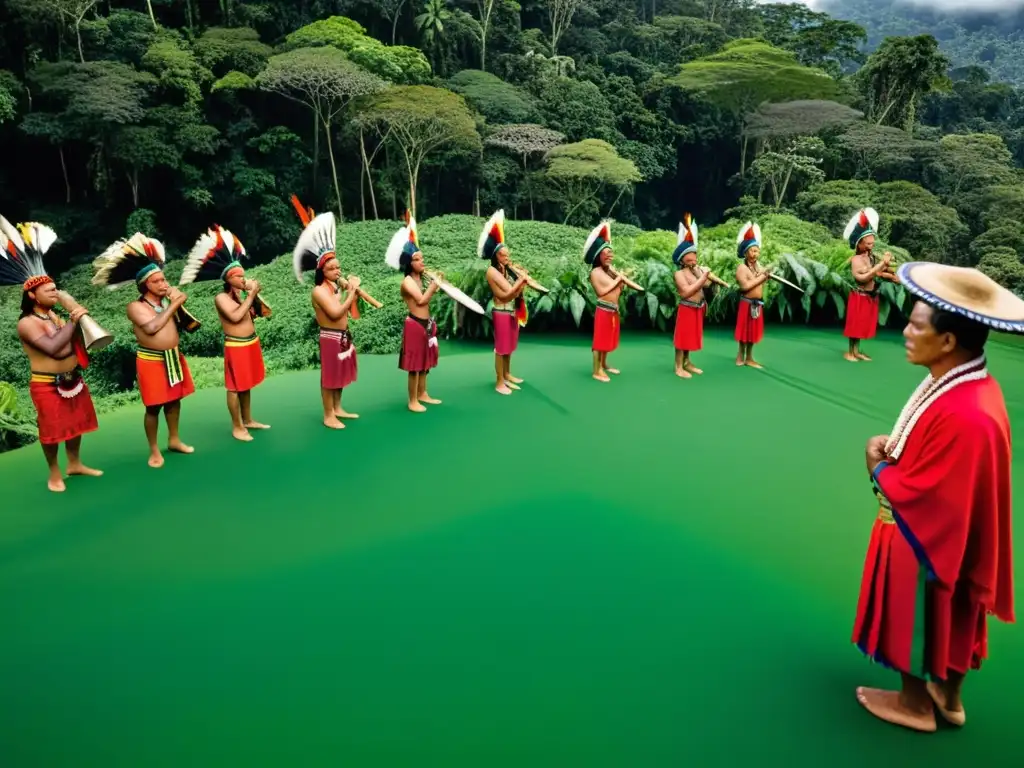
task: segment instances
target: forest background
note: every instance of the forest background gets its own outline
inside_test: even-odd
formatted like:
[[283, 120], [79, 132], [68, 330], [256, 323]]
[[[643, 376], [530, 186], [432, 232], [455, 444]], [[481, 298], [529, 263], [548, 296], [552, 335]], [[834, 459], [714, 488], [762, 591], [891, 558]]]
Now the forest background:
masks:
[[[814, 4], [714, 0], [6, 0], [0, 7], [0, 211], [11, 222], [41, 220], [61, 236], [47, 257], [48, 270], [117, 338], [94, 357], [86, 375], [101, 411], [135, 400], [133, 338], [123, 310], [132, 290], [109, 292], [90, 285], [91, 261], [114, 240], [140, 231], [165, 242], [175, 283], [189, 248], [208, 226], [219, 223], [239, 236], [275, 315], [258, 325], [270, 372], [312, 367], [319, 357], [307, 290], [292, 274], [290, 253], [301, 227], [288, 195], [338, 217], [338, 247], [345, 273], [357, 273], [385, 308], [366, 308], [352, 327], [361, 353], [395, 353], [404, 310], [397, 300], [397, 276], [383, 265], [383, 251], [407, 206], [417, 215], [426, 262], [486, 305], [488, 292], [474, 246], [485, 217], [504, 207], [512, 255], [552, 290], [548, 295], [529, 294], [530, 332], [587, 329], [595, 304], [580, 253], [586, 233], [601, 217], [612, 217], [617, 261], [649, 289], [621, 300], [627, 326], [668, 332], [676, 308], [670, 257], [680, 216], [691, 211], [701, 228], [701, 260], [727, 279], [734, 272], [736, 231], [747, 218], [761, 222], [769, 261], [806, 291], [801, 294], [771, 282], [767, 298], [773, 321], [834, 324], [842, 319], [850, 278], [842, 227], [858, 207], [873, 206], [882, 214], [880, 251], [889, 248], [898, 257], [976, 266], [1020, 294], [1024, 286], [1024, 11], [954, 13], [900, 0], [819, 0]], [[20, 287], [0, 289], [0, 451], [35, 440], [27, 367], [15, 333]], [[204, 324], [181, 342], [200, 386], [222, 386], [220, 333], [211, 298], [221, 285], [190, 285], [188, 307]], [[487, 337], [490, 323], [445, 299], [435, 307], [444, 336]], [[881, 320], [897, 326], [908, 305], [903, 289], [886, 283]], [[710, 305], [710, 321], [730, 320], [736, 293], [721, 290]]]

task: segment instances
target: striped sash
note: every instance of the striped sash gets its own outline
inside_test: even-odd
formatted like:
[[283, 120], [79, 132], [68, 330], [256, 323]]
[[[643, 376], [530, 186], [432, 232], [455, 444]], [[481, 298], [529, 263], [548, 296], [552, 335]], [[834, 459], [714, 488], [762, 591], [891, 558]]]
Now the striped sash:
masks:
[[167, 350], [153, 350], [139, 346], [137, 350], [137, 359], [154, 362], [162, 362], [165, 367], [169, 386], [173, 387], [185, 380], [178, 347]]

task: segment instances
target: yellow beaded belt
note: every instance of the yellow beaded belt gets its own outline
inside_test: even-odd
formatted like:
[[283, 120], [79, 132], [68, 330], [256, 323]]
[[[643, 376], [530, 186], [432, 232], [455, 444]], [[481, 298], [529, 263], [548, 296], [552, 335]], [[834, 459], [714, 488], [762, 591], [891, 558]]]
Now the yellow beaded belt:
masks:
[[167, 350], [153, 350], [139, 346], [137, 350], [137, 359], [152, 362], [162, 362], [165, 367], [169, 386], [173, 387], [184, 380], [184, 373], [179, 352], [177, 347]]
[[895, 524], [895, 520], [892, 511], [891, 505], [882, 493], [876, 492], [876, 496], [879, 501], [879, 508], [878, 519], [884, 524]]

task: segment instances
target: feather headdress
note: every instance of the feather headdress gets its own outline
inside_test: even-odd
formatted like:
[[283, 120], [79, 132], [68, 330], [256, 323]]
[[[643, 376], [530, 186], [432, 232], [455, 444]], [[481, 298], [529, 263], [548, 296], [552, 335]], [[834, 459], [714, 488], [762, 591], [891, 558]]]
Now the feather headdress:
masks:
[[479, 258], [491, 260], [501, 248], [505, 246], [504, 225], [505, 217], [503, 209], [494, 213], [482, 229], [478, 243], [477, 252]]
[[121, 239], [115, 242], [93, 262], [95, 272], [91, 283], [98, 285], [104, 285], [112, 290], [133, 283], [140, 287], [153, 275], [163, 270], [166, 261], [164, 247], [159, 241], [137, 232], [128, 241]]
[[48, 226], [35, 222], [20, 223], [16, 228], [0, 215], [0, 284], [7, 285], [22, 284], [23, 291], [29, 291], [53, 280], [46, 273], [43, 257], [57, 239], [56, 233]]
[[698, 247], [698, 229], [690, 214], [686, 212], [679, 226], [677, 241], [677, 246], [672, 255], [673, 262], [678, 266], [682, 265], [682, 260], [685, 255], [691, 252], [696, 252]]
[[229, 231], [215, 225], [198, 239], [186, 258], [186, 264], [179, 282], [182, 285], [198, 281], [217, 280], [225, 280], [230, 272], [236, 269], [244, 271], [240, 260], [246, 257], [246, 252], [241, 242]]
[[604, 220], [590, 232], [585, 242], [583, 251], [584, 255], [584, 259], [587, 264], [594, 266], [598, 265], [598, 258], [603, 251], [611, 246], [610, 221]]
[[332, 212], [328, 211], [313, 218], [305, 227], [298, 240], [293, 253], [293, 265], [296, 276], [299, 282], [303, 281], [302, 275], [304, 271], [322, 269], [326, 263], [336, 256], [336, 248], [335, 243], [336, 229], [335, 220]]
[[856, 249], [858, 243], [867, 235], [878, 234], [879, 214], [872, 208], [864, 208], [854, 215], [848, 223], [842, 237], [847, 240], [852, 249]]
[[407, 273], [413, 256], [420, 251], [419, 247], [416, 221], [407, 209], [405, 216], [405, 225], [393, 234], [385, 254], [385, 262], [390, 267]]
[[747, 251], [752, 247], [761, 247], [762, 243], [761, 231], [758, 224], [747, 221], [740, 230], [737, 240], [737, 254], [738, 258], [743, 259]]

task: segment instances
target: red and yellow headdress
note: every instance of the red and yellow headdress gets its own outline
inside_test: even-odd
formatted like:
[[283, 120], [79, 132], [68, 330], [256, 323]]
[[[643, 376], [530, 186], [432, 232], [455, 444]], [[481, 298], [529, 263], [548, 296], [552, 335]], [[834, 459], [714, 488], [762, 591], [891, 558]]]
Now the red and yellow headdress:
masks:
[[57, 239], [56, 233], [45, 225], [35, 222], [20, 223], [16, 228], [0, 215], [0, 284], [5, 285], [21, 284], [23, 291], [27, 292], [47, 283], [54, 282], [46, 272], [43, 260], [44, 255]]
[[504, 231], [504, 224], [505, 216], [503, 209], [494, 213], [484, 226], [479, 239], [477, 249], [478, 257], [482, 259], [493, 260], [499, 250], [506, 247]]
[[603, 221], [596, 227], [589, 234], [584, 246], [584, 256], [585, 262], [593, 267], [599, 264], [599, 256], [606, 249], [611, 247], [610, 221]]
[[216, 224], [199, 238], [186, 258], [186, 264], [179, 283], [183, 285], [196, 281], [224, 280], [236, 271], [245, 274], [240, 260], [246, 258], [246, 252], [241, 242], [229, 231]]
[[747, 251], [751, 248], [756, 246], [760, 248], [762, 244], [762, 237], [760, 227], [755, 223], [747, 222], [741, 229], [737, 239], [737, 255], [739, 259], [743, 259]]

